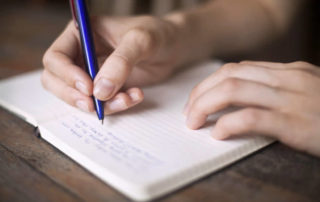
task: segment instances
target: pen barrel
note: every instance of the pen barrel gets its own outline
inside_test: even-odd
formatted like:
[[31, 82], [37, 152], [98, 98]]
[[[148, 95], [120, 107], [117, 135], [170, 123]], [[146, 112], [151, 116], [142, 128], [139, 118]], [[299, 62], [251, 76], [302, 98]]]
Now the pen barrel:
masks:
[[[93, 37], [88, 10], [85, 0], [74, 0], [72, 5], [75, 16], [77, 23], [76, 23], [79, 30], [83, 55], [86, 69], [87, 73], [89, 74], [92, 80], [94, 80], [97, 74], [98, 70], [98, 66], [95, 49]], [[93, 96], [92, 96], [94, 104], [95, 109], [99, 120], [103, 120], [104, 116], [104, 111], [103, 102], [97, 99]]]
[[83, 56], [85, 61], [86, 70], [92, 79], [93, 81], [98, 71], [98, 66], [95, 49], [92, 30], [87, 7], [85, 0], [74, 0], [75, 11], [77, 20], [78, 22], [78, 26], [80, 34], [81, 44], [83, 52]]

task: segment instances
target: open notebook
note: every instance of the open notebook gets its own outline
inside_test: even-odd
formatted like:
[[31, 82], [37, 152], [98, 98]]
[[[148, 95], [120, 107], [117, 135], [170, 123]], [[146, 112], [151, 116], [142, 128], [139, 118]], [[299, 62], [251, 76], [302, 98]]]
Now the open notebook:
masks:
[[40, 82], [40, 71], [33, 72], [0, 81], [0, 104], [5, 108], [20, 116], [33, 125], [39, 127], [41, 137], [63, 152], [102, 180], [133, 200], [150, 200], [175, 190], [231, 163], [271, 143], [271, 139], [261, 137], [241, 138], [223, 141], [217, 141], [210, 137], [210, 127], [194, 131], [187, 128], [185, 124], [185, 118], [182, 113], [183, 107], [193, 86], [215, 71], [222, 64], [217, 62], [205, 62], [177, 75], [163, 84], [144, 89], [145, 101], [138, 106], [126, 112], [106, 117], [104, 125], [99, 122], [95, 114], [87, 114], [71, 107], [56, 98], [42, 89]]

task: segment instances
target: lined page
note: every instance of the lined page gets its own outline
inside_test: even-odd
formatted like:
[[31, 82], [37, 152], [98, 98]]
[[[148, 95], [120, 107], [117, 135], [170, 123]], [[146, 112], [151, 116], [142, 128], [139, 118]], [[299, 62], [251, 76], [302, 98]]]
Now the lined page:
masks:
[[161, 85], [144, 89], [145, 99], [143, 103], [133, 109], [119, 114], [106, 117], [103, 126], [97, 119], [96, 114], [88, 114], [77, 111], [71, 114], [65, 115], [45, 123], [40, 129], [44, 138], [96, 175], [130, 197], [136, 199], [148, 199], [166, 193], [202, 176], [220, 168], [270, 143], [270, 139], [259, 137], [241, 138], [223, 141], [214, 140], [210, 135], [210, 130], [212, 126], [195, 131], [188, 129], [185, 123], [185, 118], [182, 113], [183, 107], [193, 86], [213, 72], [219, 67], [220, 63], [205, 63], [178, 75]]

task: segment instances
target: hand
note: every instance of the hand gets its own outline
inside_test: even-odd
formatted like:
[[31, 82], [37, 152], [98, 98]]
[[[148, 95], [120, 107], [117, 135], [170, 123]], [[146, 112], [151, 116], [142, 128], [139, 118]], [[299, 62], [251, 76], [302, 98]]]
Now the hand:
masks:
[[185, 111], [187, 118], [187, 125], [192, 129], [197, 129], [205, 124], [208, 115], [212, 114], [229, 106], [238, 106], [242, 107], [240, 110], [226, 114], [219, 118], [212, 132], [213, 137], [217, 139], [224, 139], [233, 136], [245, 134], [265, 135], [273, 137], [284, 143], [297, 149], [303, 150], [309, 153], [320, 156], [320, 69], [313, 65], [305, 62], [296, 62], [287, 64], [266, 62], [254, 62], [246, 61], [246, 62], [226, 64], [220, 69], [195, 87], [190, 96]]
[[91, 98], [92, 95], [105, 102], [105, 115], [124, 110], [137, 104], [143, 100], [143, 93], [139, 87], [143, 85], [152, 84], [163, 80], [169, 76], [180, 63], [178, 54], [180, 53], [179, 26], [171, 21], [162, 19], [145, 16], [140, 17], [122, 18], [103, 18], [94, 20], [92, 24], [98, 61], [101, 67], [93, 83], [85, 71], [78, 31], [71, 21], [64, 31], [46, 52], [43, 59], [44, 67], [42, 78], [42, 83], [45, 88], [70, 105], [75, 106], [85, 111], [94, 111], [93, 102]]

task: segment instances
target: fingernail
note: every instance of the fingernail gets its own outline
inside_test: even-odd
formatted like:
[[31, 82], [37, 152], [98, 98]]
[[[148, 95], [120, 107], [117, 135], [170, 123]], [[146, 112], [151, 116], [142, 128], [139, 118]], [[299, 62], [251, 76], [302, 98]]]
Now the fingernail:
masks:
[[138, 93], [129, 93], [129, 95], [133, 102], [137, 102], [140, 101], [140, 95], [139, 97]]
[[127, 108], [127, 106], [123, 100], [121, 99], [116, 99], [112, 101], [111, 101], [108, 106], [110, 107], [108, 108], [112, 111], [119, 111], [123, 110]]
[[103, 78], [100, 78], [94, 88], [94, 96], [98, 98], [103, 100], [108, 98], [112, 93], [113, 92], [115, 87], [114, 84], [107, 79]]
[[80, 81], [77, 81], [75, 84], [76, 89], [77, 89], [84, 94], [89, 96], [89, 92], [84, 83]]
[[83, 111], [88, 112], [89, 112], [89, 108], [86, 102], [84, 101], [80, 100], [76, 102], [76, 106]]

